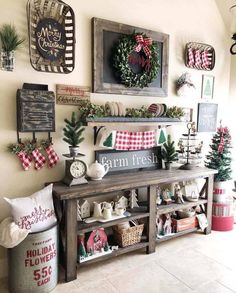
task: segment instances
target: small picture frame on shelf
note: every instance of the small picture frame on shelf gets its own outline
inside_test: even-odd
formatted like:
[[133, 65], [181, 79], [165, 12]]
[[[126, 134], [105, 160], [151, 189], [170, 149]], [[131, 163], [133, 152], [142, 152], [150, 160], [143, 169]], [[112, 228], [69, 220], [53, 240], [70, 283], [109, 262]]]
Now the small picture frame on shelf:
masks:
[[182, 117], [181, 118], [182, 121], [187, 122], [192, 122], [193, 120], [192, 121], [193, 117], [193, 108], [182, 108], [184, 112], [184, 116]]
[[202, 75], [202, 85], [201, 98], [204, 99], [211, 99], [213, 98], [214, 86], [214, 81], [215, 77], [211, 75]]

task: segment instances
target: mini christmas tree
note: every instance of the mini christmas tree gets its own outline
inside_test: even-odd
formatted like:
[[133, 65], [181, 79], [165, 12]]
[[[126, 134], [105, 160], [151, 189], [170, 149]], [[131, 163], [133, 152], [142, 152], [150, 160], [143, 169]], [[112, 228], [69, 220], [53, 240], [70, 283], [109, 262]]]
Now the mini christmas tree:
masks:
[[79, 235], [79, 255], [83, 257], [87, 257], [87, 253], [84, 245], [84, 235]]
[[231, 136], [228, 127], [224, 127], [220, 126], [217, 130], [217, 131], [213, 136], [212, 140], [212, 144], [210, 146], [211, 150], [207, 156], [206, 157], [207, 161], [205, 161], [205, 166], [209, 168], [218, 170], [218, 173], [214, 175], [214, 180], [217, 181], [225, 181], [231, 179], [231, 172], [232, 174], [231, 165], [231, 161], [232, 161], [230, 148], [231, 150]]
[[113, 136], [111, 132], [110, 134], [106, 139], [103, 144], [104, 146], [108, 147], [112, 147], [112, 144]]
[[168, 165], [174, 161], [176, 161], [178, 159], [178, 155], [175, 149], [174, 142], [175, 141], [171, 141], [171, 137], [169, 134], [167, 137], [167, 142], [163, 144], [163, 146], [161, 152], [162, 158], [167, 164], [165, 165]]
[[131, 191], [129, 195], [129, 206], [131, 209], [135, 207], [139, 207], [138, 203], [136, 202], [138, 202], [137, 195], [134, 189], [132, 190]]
[[65, 119], [64, 120], [65, 124], [66, 122], [66, 126], [63, 128], [64, 136], [63, 140], [69, 144], [70, 146], [75, 147], [79, 146], [79, 145], [84, 139], [82, 136], [82, 134], [85, 129], [86, 128], [82, 128], [82, 123], [76, 117], [76, 116], [75, 112], [72, 112], [71, 120]]

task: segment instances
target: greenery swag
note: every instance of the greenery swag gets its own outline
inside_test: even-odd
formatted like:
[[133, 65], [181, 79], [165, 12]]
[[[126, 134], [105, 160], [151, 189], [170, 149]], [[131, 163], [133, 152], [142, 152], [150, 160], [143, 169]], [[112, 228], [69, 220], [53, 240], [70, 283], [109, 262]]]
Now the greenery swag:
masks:
[[[160, 68], [159, 59], [158, 53], [157, 42], [152, 41], [152, 39], [148, 37], [143, 33], [134, 33], [130, 35], [125, 35], [120, 38], [117, 44], [114, 49], [113, 56], [113, 65], [119, 78], [121, 83], [128, 87], [136, 87], [143, 88], [148, 86], [157, 76]], [[140, 57], [143, 69], [140, 73], [135, 73], [132, 69], [129, 62], [132, 57], [131, 53], [136, 52], [140, 52]]]

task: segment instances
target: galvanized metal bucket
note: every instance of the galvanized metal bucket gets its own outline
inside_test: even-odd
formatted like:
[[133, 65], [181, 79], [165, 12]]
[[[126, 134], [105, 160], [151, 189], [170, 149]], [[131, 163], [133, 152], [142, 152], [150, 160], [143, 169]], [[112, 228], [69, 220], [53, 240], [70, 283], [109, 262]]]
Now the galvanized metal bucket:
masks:
[[8, 249], [9, 277], [9, 289], [11, 293], [46, 293], [51, 291], [57, 285], [58, 279], [58, 226], [56, 225], [42, 232], [30, 233], [22, 243], [12, 249]]

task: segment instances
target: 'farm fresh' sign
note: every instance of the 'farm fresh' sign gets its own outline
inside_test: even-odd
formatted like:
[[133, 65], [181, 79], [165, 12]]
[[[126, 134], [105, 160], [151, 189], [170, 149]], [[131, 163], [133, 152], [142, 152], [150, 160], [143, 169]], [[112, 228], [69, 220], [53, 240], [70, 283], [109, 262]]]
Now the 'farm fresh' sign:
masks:
[[149, 149], [145, 150], [131, 151], [119, 151], [111, 150], [95, 151], [95, 156], [97, 161], [102, 164], [108, 164], [109, 168], [109, 173], [120, 171], [140, 170], [145, 169], [151, 168], [160, 169], [162, 168], [161, 151], [161, 147], [156, 147]]

